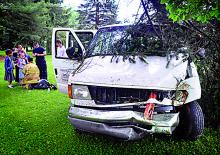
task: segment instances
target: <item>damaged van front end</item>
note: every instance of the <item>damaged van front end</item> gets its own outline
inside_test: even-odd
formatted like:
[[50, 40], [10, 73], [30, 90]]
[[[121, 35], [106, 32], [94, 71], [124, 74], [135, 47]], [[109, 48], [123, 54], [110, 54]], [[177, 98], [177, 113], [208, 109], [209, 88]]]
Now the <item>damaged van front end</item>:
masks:
[[[112, 62], [110, 61], [111, 57], [107, 56], [103, 58], [99, 57], [94, 57], [87, 60], [90, 67], [84, 66], [88, 69], [81, 69], [84, 71], [69, 77], [69, 95], [71, 98], [71, 104], [68, 117], [73, 126], [78, 129], [84, 131], [105, 134], [127, 140], [132, 140], [139, 139], [149, 134], [158, 133], [171, 135], [179, 125], [180, 117], [180, 113], [179, 108], [184, 105], [200, 98], [201, 94], [199, 79], [196, 69], [193, 63], [184, 62], [180, 63], [173, 62], [174, 65], [167, 66], [167, 59], [155, 56], [146, 58], [147, 63], [142, 62], [137, 59], [135, 64], [130, 64], [126, 61]], [[191, 70], [187, 69], [189, 64]]]

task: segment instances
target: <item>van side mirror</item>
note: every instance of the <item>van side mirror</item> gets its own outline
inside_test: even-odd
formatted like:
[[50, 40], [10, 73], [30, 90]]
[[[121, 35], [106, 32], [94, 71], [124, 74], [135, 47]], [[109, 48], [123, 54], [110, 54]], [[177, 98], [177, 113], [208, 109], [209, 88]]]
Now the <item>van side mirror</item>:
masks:
[[200, 48], [197, 52], [196, 50], [196, 53], [195, 53], [198, 57], [203, 59], [204, 58], [206, 57], [206, 52], [204, 48]]
[[69, 59], [78, 59], [76, 60], [80, 61], [82, 60], [82, 56], [83, 56], [81, 48], [78, 48], [70, 47], [66, 49], [66, 53]]

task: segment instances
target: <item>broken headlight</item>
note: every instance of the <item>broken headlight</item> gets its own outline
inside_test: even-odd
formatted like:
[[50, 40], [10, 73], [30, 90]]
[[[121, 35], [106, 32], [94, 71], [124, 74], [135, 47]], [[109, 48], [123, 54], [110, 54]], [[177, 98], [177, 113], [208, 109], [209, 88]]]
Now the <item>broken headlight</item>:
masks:
[[185, 90], [177, 90], [176, 93], [176, 99], [177, 101], [185, 103], [186, 100], [188, 96], [188, 92]]

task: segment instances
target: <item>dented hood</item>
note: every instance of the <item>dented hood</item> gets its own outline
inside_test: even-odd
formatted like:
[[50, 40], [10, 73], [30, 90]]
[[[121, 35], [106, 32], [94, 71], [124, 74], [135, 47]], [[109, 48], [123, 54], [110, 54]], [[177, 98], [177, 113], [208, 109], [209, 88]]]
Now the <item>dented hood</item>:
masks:
[[105, 86], [115, 87], [136, 88], [159, 89], [166, 90], [175, 89], [179, 80], [184, 80], [186, 75], [187, 61], [183, 62], [183, 60], [174, 58], [171, 59], [169, 65], [166, 57], [154, 56], [148, 56], [145, 60], [146, 62], [141, 61], [137, 56], [135, 59], [136, 63], [132, 63], [127, 60], [123, 61], [122, 55], [116, 58], [112, 58], [112, 56], [104, 56], [106, 57], [94, 56], [96, 57], [87, 58], [84, 63], [82, 68], [78, 70], [78, 72], [74, 75], [70, 76], [69, 83], [88, 85]]

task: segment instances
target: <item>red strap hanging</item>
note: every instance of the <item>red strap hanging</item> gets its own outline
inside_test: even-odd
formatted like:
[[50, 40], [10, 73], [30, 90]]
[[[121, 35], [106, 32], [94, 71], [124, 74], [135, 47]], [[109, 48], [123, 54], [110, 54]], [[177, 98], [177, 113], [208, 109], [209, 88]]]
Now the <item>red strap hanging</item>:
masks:
[[[147, 103], [146, 106], [144, 114], [144, 118], [150, 120], [154, 119], [153, 118], [153, 114], [155, 105], [154, 103]], [[151, 92], [150, 97], [149, 95], [149, 99], [152, 98], [152, 99], [156, 99], [157, 95], [155, 92]]]

